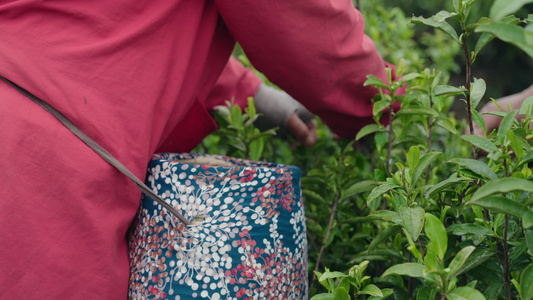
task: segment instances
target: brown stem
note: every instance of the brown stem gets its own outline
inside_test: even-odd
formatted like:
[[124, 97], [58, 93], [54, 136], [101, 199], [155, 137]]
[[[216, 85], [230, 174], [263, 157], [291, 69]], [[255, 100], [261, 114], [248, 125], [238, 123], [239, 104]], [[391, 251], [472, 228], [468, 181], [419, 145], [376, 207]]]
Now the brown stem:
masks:
[[510, 265], [508, 247], [507, 239], [508, 229], [509, 216], [506, 215], [505, 218], [504, 226], [504, 230], [503, 235], [504, 233], [503, 242], [503, 259], [503, 265], [504, 271], [503, 278], [505, 289], [506, 298], [507, 300], [511, 300], [511, 288], [510, 269]]
[[386, 161], [386, 165], [387, 175], [391, 174], [390, 173], [390, 161], [392, 149], [393, 126], [393, 111], [392, 102], [388, 109], [389, 115], [389, 127], [388, 146], [387, 157]]
[[335, 195], [335, 200], [332, 209], [331, 213], [327, 232], [325, 237], [323, 241], [323, 244], [320, 250], [319, 255], [317, 259], [312, 277], [311, 283], [309, 291], [312, 291], [315, 282], [316, 276], [315, 270], [316, 271], [318, 271], [319, 266], [328, 240], [332, 230], [333, 224], [335, 218], [336, 212], [338, 206], [339, 198], [339, 194]]
[[[430, 152], [431, 148], [432, 130], [432, 126], [431, 121], [432, 117], [429, 117], [430, 127], [429, 126], [428, 139], [428, 146], [427, 151]], [[430, 174], [431, 164], [427, 167], [425, 179], [425, 184], [428, 185]]]
[[[412, 277], [409, 277], [408, 280], [408, 285], [407, 290], [408, 294], [408, 298], [409, 300], [412, 296], [412, 291], [413, 293], [411, 285], [412, 283]], [[410, 252], [409, 251], [408, 262], [411, 262], [412, 257], [412, 253]]]
[[[503, 251], [502, 256], [504, 273], [503, 276], [503, 281], [505, 289], [506, 299], [509, 300], [511, 299], [511, 286], [510, 265], [510, 261], [508, 247], [508, 230], [509, 216], [505, 214], [504, 226], [503, 239], [502, 244], [503, 242]], [[508, 172], [507, 159], [504, 159], [503, 162], [505, 173], [505, 177], [508, 177]], [[503, 196], [506, 197], [506, 195], [504, 192]]]
[[422, 256], [425, 257], [426, 253], [421, 241], [419, 237], [418, 241], [420, 248]]
[[[465, 84], [466, 90], [467, 112], [467, 116], [470, 133], [472, 136], [474, 133], [473, 120], [472, 116], [471, 107], [471, 96], [470, 92], [471, 86], [471, 61], [468, 49], [467, 41], [466, 36], [466, 31], [463, 31], [462, 40], [462, 44], [466, 62], [466, 86]], [[477, 148], [473, 145], [473, 158], [477, 160]]]
[[[428, 119], [428, 137], [427, 152], [429, 152], [431, 151], [432, 141], [432, 133], [433, 121], [431, 116], [429, 116]], [[427, 167], [425, 179], [425, 184], [428, 185], [429, 179], [430, 174], [431, 164]], [[430, 94], [430, 108], [434, 107], [433, 106], [433, 100]]]
[[361, 5], [360, 0], [357, 0], [356, 2], [356, 6], [357, 10], [361, 10]]

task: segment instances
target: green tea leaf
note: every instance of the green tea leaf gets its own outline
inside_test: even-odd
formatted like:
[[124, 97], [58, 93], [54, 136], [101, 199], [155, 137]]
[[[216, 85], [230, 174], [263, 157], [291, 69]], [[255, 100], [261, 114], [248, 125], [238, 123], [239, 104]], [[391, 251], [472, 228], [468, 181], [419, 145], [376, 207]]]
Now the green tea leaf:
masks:
[[354, 184], [349, 187], [345, 190], [344, 189], [343, 198], [347, 198], [352, 196], [356, 194], [363, 193], [371, 190], [376, 187], [379, 183], [379, 182], [371, 180], [364, 180], [366, 181], [361, 181]]
[[520, 279], [520, 288], [522, 299], [527, 300], [531, 300], [533, 297], [533, 263], [531, 263], [521, 272]]
[[419, 289], [418, 290], [416, 297], [416, 300], [434, 300], [436, 296], [437, 292], [437, 289], [434, 289], [429, 286], [424, 286]]
[[383, 194], [391, 190], [399, 187], [398, 185], [389, 183], [385, 183], [373, 189], [367, 199], [367, 205], [369, 206]]
[[520, 166], [524, 164], [529, 163], [533, 161], [533, 150], [532, 150], [525, 154], [525, 155], [520, 162], [518, 166]]
[[459, 178], [450, 178], [445, 180], [444, 180], [433, 186], [426, 192], [426, 195], [429, 196], [446, 188], [455, 184], [463, 181], [463, 179]]
[[477, 249], [471, 254], [463, 265], [457, 273], [457, 276], [462, 274], [482, 264], [488, 260], [493, 256], [496, 254], [493, 250], [486, 248], [480, 248], [482, 249]]
[[248, 115], [252, 120], [256, 114], [256, 109], [254, 104], [253, 97], [248, 97], [247, 102], [248, 100], [248, 106], [245, 110]]
[[437, 121], [436, 124], [437, 125], [445, 129], [451, 133], [454, 134], [457, 132], [455, 126], [449, 118], [442, 118]]
[[437, 271], [443, 269], [443, 265], [442, 264], [437, 258], [437, 256], [434, 249], [435, 249], [433, 243], [429, 242], [426, 246], [426, 251], [424, 259], [424, 264], [426, 267], [426, 273]]
[[397, 224], [402, 225], [401, 219], [398, 213], [392, 211], [386, 210], [382, 210], [380, 211], [376, 211], [364, 218], [373, 219], [378, 218], [385, 221], [389, 221]]
[[327, 270], [329, 271], [324, 272], [319, 278], [319, 282], [323, 282], [329, 279], [334, 279], [347, 277], [348, 275], [345, 274], [341, 272], [331, 271]]
[[425, 230], [426, 235], [428, 236], [430, 240], [434, 245], [434, 250], [436, 254], [442, 262], [447, 249], [447, 235], [446, 230], [440, 220], [436, 217], [430, 213], [426, 213]]
[[524, 230], [524, 234], [526, 241], [526, 243], [530, 253], [530, 255], [533, 255], [533, 229], [526, 229], [528, 230]]
[[522, 159], [524, 150], [523, 149], [524, 144], [520, 139], [516, 137], [513, 131], [509, 129], [506, 135], [510, 142], [512, 148], [515, 154], [517, 159], [520, 160]]
[[[378, 153], [382, 151], [383, 148], [388, 141], [386, 132], [382, 131], [378, 132], [374, 135], [374, 140], [376, 148], [378, 152]], [[375, 169], [375, 173], [377, 169]]]
[[441, 153], [439, 152], [431, 152], [427, 153], [423, 156], [422, 157], [413, 171], [412, 184], [415, 184], [418, 179], [425, 171], [430, 165]]
[[[324, 204], [329, 205], [329, 203], [319, 194], [313, 191], [307, 189], [303, 189], [302, 192], [302, 196], [303, 194], [304, 198], [309, 198], [320, 201], [320, 202]], [[310, 199], [305, 199], [308, 200]]]
[[475, 29], [476, 32], [487, 32], [492, 34], [503, 41], [512, 44], [516, 46], [525, 52], [530, 56], [533, 57], [533, 50], [531, 38], [529, 37], [532, 33], [527, 31], [523, 28], [516, 25], [499, 23], [490, 24], [481, 26]]
[[398, 84], [401, 86], [406, 82], [410, 81], [414, 79], [415, 79], [421, 75], [418, 73], [410, 73], [405, 75], [404, 75], [398, 80]]
[[369, 251], [373, 250], [376, 246], [387, 240], [389, 237], [394, 235], [401, 231], [402, 227], [403, 226], [398, 225], [394, 225], [390, 227], [389, 227], [377, 235], [372, 241], [368, 247], [368, 251]]
[[368, 86], [369, 85], [373, 86], [387, 89], [389, 88], [387, 84], [385, 82], [373, 75], [368, 75], [367, 77], [368, 79], [364, 82], [364, 86]]
[[452, 234], [460, 236], [465, 235], [477, 235], [481, 236], [488, 235], [492, 235], [492, 233], [488, 228], [484, 227], [479, 224], [475, 223], [457, 223], [459, 224], [454, 224], [447, 227], [447, 232], [451, 232]]
[[230, 123], [238, 129], [242, 129], [243, 128], [243, 124], [242, 113], [241, 108], [237, 105], [233, 105], [231, 108], [231, 116]]
[[357, 294], [364, 294], [377, 297], [383, 297], [383, 294], [381, 290], [376, 286], [372, 284], [368, 284], [366, 287]]
[[471, 85], [471, 89], [470, 93], [471, 97], [471, 109], [474, 110], [482, 99], [486, 91], [486, 84], [484, 80], [475, 78], [473, 83]]
[[466, 89], [453, 86], [443, 85], [439, 85], [434, 88], [434, 92], [435, 96], [448, 95], [446, 96], [464, 95], [466, 91]]
[[355, 140], [357, 141], [364, 137], [364, 136], [377, 132], [381, 131], [385, 131], [385, 129], [382, 125], [374, 124], [369, 124], [371, 125], [367, 125], [364, 127], [357, 133], [356, 138]]
[[390, 275], [402, 275], [411, 277], [422, 278], [424, 277], [424, 271], [426, 267], [424, 265], [417, 263], [405, 263], [401, 264], [395, 265], [385, 271], [382, 276], [383, 277]]
[[471, 203], [474, 203], [487, 196], [498, 193], [507, 193], [513, 191], [524, 191], [533, 192], [533, 186], [532, 181], [511, 177], [492, 181], [487, 183], [477, 190], [474, 194], [470, 200]]
[[533, 113], [533, 96], [530, 96], [523, 101], [519, 111], [520, 114], [525, 115], [526, 115], [528, 111], [531, 116]]
[[495, 0], [490, 10], [490, 18], [496, 21], [500, 20], [504, 17], [512, 14], [519, 10], [523, 5], [533, 2], [533, 0]]
[[335, 300], [335, 295], [332, 293], [320, 293], [322, 294], [318, 294], [312, 297], [311, 300]]
[[447, 278], [450, 279], [457, 275], [461, 268], [465, 263], [468, 258], [472, 253], [475, 249], [475, 247], [473, 246], [467, 246], [459, 251], [450, 263], [448, 268], [450, 270], [448, 274], [447, 273]]
[[451, 292], [447, 295], [446, 299], [451, 300], [486, 300], [482, 293], [473, 288], [464, 286], [465, 287], [460, 287], [456, 288]]
[[343, 287], [337, 287], [334, 292], [335, 298], [335, 300], [351, 300], [350, 295], [349, 295], [347, 290]]
[[459, 165], [474, 172], [475, 173], [485, 177], [486, 178], [495, 180], [498, 178], [495, 172], [488, 166], [484, 163], [480, 161], [472, 159], [456, 158], [448, 161], [448, 163], [454, 163]]
[[441, 11], [436, 15], [432, 17], [427, 19], [422, 17], [414, 17], [410, 20], [416, 24], [421, 24], [429, 26], [440, 30], [446, 33], [459, 43], [461, 43], [457, 34], [454, 28], [444, 20], [449, 17], [453, 16], [452, 14], [446, 11]]
[[493, 142], [486, 138], [475, 135], [462, 135], [461, 138], [462, 139], [481, 149], [486, 151], [490, 153], [498, 149], [496, 146]]
[[533, 212], [528, 210], [529, 211], [524, 212], [524, 213], [522, 216], [523, 225], [524, 229], [529, 229], [527, 228], [533, 227]]
[[384, 295], [380, 297], [376, 296], [372, 296], [367, 299], [369, 300], [376, 300], [383, 299], [393, 294], [393, 290], [391, 289], [381, 289], [382, 295]]
[[399, 213], [403, 223], [404, 227], [410, 235], [413, 241], [417, 241], [419, 236], [424, 226], [425, 212], [423, 208], [419, 207], [412, 208], [405, 206], [400, 206]]
[[[483, 32], [485, 33], [482, 33], [476, 44], [474, 52], [474, 58], [475, 58], [482, 48], [495, 38], [495, 36], [489, 33]], [[499, 23], [512, 24], [518, 24], [522, 21], [520, 19], [515, 17], [511, 15], [508, 15], [499, 21]], [[488, 18], [484, 17], [482, 17], [478, 22], [476, 28], [482, 25], [486, 24], [490, 24], [494, 23], [494, 21]]]
[[417, 166], [420, 159], [421, 153], [420, 149], [418, 147], [414, 146], [411, 146], [406, 156], [408, 166], [413, 170], [414, 170], [416, 166]]
[[349, 272], [349, 276], [355, 278], [361, 278], [363, 275], [367, 267], [368, 267], [369, 261], [363, 261], [361, 263], [350, 268]]
[[407, 108], [403, 108], [395, 114], [400, 116], [403, 115], [429, 115], [435, 117], [439, 116], [438, 115], [437, 111], [431, 108], [425, 107], [411, 107]]
[[522, 204], [518, 202], [499, 196], [490, 196], [486, 197], [480, 198], [473, 202], [471, 201], [466, 204], [471, 205], [477, 205], [494, 211], [521, 218], [523, 214], [527, 208]]
[[487, 33], [482, 33], [476, 44], [474, 52], [475, 54], [475, 56], [491, 41], [495, 38], [495, 36], [491, 34]]
[[373, 110], [373, 115], [375, 116], [379, 113], [386, 109], [390, 106], [390, 104], [387, 100], [383, 99], [385, 100], [381, 100], [374, 103]]
[[504, 143], [507, 132], [507, 130], [511, 128], [512, 123], [515, 119], [515, 117], [517, 113], [517, 111], [511, 111], [505, 116], [500, 125], [498, 132], [498, 138], [501, 144], [505, 144]]
[[472, 112], [472, 117], [474, 122], [482, 128], [484, 135], [488, 134], [487, 133], [487, 130], [486, 125], [484, 119], [478, 111], [474, 110]]
[[259, 161], [263, 153], [264, 145], [264, 140], [262, 139], [259, 139], [252, 141], [249, 146], [249, 159], [255, 161]]

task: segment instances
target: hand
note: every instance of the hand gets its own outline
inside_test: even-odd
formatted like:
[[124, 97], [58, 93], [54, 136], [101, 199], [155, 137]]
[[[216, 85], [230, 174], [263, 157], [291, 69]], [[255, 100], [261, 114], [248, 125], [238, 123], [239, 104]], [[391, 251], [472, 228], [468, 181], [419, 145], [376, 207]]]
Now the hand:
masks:
[[[533, 95], [533, 85], [524, 91], [498, 99], [497, 101], [500, 106], [505, 112], [509, 111], [508, 105], [510, 104], [512, 110], [519, 110], [524, 100], [529, 97]], [[487, 114], [486, 113], [499, 111], [499, 109], [495, 103], [489, 101], [479, 112], [480, 114], [484, 114], [483, 116], [487, 130], [487, 135], [494, 129], [498, 128], [501, 122], [502, 118], [498, 116]], [[484, 135], [482, 128], [478, 125], [474, 123], [474, 134], [483, 137]], [[517, 120], [525, 117], [522, 115], [517, 115]]]
[[257, 112], [263, 115], [256, 121], [256, 125], [259, 129], [264, 130], [270, 129], [276, 127], [280, 127], [279, 135], [283, 136], [289, 133], [299, 142], [308, 147], [312, 146], [316, 142], [317, 138], [316, 132], [317, 128], [316, 122], [313, 114], [309, 112], [306, 108], [288, 94], [267, 85], [261, 84], [254, 97], [254, 101]]
[[293, 137], [300, 143], [307, 147], [311, 147], [317, 140], [317, 123], [313, 118], [306, 123], [299, 117], [297, 113], [292, 113], [289, 117], [286, 123], [286, 127]]

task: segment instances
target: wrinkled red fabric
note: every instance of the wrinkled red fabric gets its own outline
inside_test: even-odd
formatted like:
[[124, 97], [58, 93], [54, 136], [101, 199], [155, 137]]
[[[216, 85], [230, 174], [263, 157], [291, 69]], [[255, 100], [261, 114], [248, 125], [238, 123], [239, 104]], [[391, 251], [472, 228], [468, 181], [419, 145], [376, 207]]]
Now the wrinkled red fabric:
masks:
[[[56, 107], [139, 177], [144, 177], [146, 165], [155, 150], [187, 151], [215, 126], [206, 111], [211, 104], [209, 97], [237, 39], [254, 65], [270, 79], [319, 116], [338, 134], [349, 137], [371, 120], [372, 104], [370, 100], [377, 92], [375, 88], [361, 86], [369, 73], [385, 79], [384, 64], [370, 39], [363, 34], [363, 19], [350, 0], [328, 1], [315, 0], [297, 1], [187, 0], [165, 1], [98, 0], [42, 1], [32, 0], [0, 1], [0, 74]], [[95, 154], [45, 111], [4, 83], [0, 82], [0, 232], [3, 242], [0, 252], [0, 298], [97, 299], [125, 299], [127, 294], [128, 270], [125, 235], [138, 207], [140, 195], [135, 186]], [[226, 88], [221, 78], [223, 93], [249, 94], [257, 80], [252, 79], [238, 87], [243, 72], [236, 72]]]

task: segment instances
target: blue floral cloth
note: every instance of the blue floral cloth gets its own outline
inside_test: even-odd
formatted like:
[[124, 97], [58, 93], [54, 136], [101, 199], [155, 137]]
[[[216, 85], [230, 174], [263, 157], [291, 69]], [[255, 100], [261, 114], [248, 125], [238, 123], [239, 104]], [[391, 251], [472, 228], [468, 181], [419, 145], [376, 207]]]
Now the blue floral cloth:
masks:
[[[148, 167], [147, 185], [194, 224], [185, 226], [152, 199], [144, 198], [135, 223], [130, 233], [129, 240], [130, 276], [129, 295], [131, 299], [307, 299], [307, 246], [304, 209], [301, 196], [300, 182], [301, 172], [299, 168], [270, 163], [261, 163], [203, 154], [157, 154]], [[238, 166], [215, 166], [184, 163], [175, 160], [193, 159], [201, 156], [219, 159]]]

